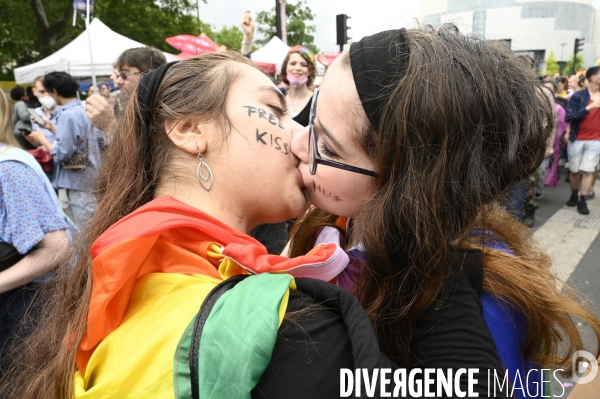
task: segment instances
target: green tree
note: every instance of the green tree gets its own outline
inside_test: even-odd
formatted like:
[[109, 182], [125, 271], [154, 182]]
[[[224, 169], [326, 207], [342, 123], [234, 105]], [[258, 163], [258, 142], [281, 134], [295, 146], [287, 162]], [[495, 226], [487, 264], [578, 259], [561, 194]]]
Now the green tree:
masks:
[[559, 72], [560, 67], [554, 56], [552, 50], [546, 60], [546, 73], [549, 75], [553, 75], [558, 72]]
[[215, 33], [214, 37], [211, 38], [220, 45], [226, 45], [228, 50], [240, 51], [241, 47], [241, 43], [243, 39], [243, 33], [241, 29], [236, 26], [227, 27], [223, 26], [221, 30]]
[[[13, 80], [13, 68], [44, 58], [62, 47], [72, 40], [86, 28], [82, 18], [77, 17], [76, 27], [72, 27], [73, 10], [72, 6], [73, 0], [0, 0], [0, 80]], [[167, 37], [182, 34], [199, 35], [201, 31], [212, 37], [213, 33], [211, 25], [203, 23], [199, 26], [196, 16], [196, 0], [96, 0], [93, 15], [104, 22], [107, 26], [116, 32], [147, 45], [169, 52], [177, 52], [163, 40]]]
[[[577, 54], [575, 60], [575, 71], [580, 70], [585, 70], [586, 68], [584, 62], [583, 55], [581, 54]], [[564, 71], [563, 72], [564, 75], [569, 75], [573, 73], [573, 56], [571, 56], [570, 60], [566, 62]]]
[[70, 23], [73, 14], [72, 1], [62, 0], [35, 0], [26, 1], [0, 0], [0, 61], [0, 79], [6, 79], [13, 80], [12, 69], [16, 67], [25, 65], [50, 54], [70, 41], [80, 32], [81, 28], [73, 28]]
[[[315, 44], [313, 35], [316, 30], [315, 26], [309, 23], [315, 19], [315, 14], [307, 5], [305, 0], [299, 0], [296, 4], [286, 3], [286, 16], [287, 44], [291, 46], [299, 45], [303, 45], [307, 47], [316, 54], [320, 51]], [[257, 13], [257, 31], [263, 38], [255, 41], [259, 45], [264, 45], [274, 36], [276, 36], [276, 18], [275, 7], [268, 11], [261, 11]]]
[[[163, 40], [168, 37], [183, 34], [199, 35], [201, 30], [196, 15], [196, 1], [190, 0], [97, 0], [94, 15], [101, 19], [107, 26], [116, 32], [146, 45], [151, 46], [163, 51], [174, 52], [176, 51]], [[213, 33], [210, 25], [201, 23], [202, 31], [210, 37]]]

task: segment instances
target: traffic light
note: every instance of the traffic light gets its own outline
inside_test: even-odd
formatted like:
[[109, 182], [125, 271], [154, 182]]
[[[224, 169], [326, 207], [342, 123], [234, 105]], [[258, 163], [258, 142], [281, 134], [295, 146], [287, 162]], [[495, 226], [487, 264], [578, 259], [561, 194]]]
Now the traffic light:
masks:
[[575, 55], [583, 50], [584, 40], [586, 39], [582, 38], [576, 38], [575, 41], [574, 49], [574, 53]]
[[347, 30], [351, 28], [347, 26], [347, 20], [351, 18], [345, 14], [340, 14], [336, 16], [337, 43], [340, 47], [340, 51], [343, 51], [343, 46], [347, 43], [349, 39]]

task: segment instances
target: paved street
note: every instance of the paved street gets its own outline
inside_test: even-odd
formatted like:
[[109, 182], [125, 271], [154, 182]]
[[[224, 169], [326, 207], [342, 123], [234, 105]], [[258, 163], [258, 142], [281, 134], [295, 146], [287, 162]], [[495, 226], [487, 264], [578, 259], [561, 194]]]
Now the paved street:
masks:
[[[559, 184], [557, 188], [545, 187], [543, 198], [537, 201], [540, 207], [536, 212], [536, 223], [534, 236], [552, 255], [556, 274], [566, 281], [568, 285], [575, 289], [582, 295], [589, 300], [589, 306], [599, 318], [600, 315], [600, 197], [587, 202], [591, 215], [584, 216], [578, 214], [576, 208], [571, 208], [564, 206], [570, 195], [569, 184], [564, 181], [568, 171], [561, 167]], [[570, 390], [571, 378], [565, 378], [562, 383], [566, 383], [566, 393], [561, 397], [566, 398]], [[562, 390], [558, 384], [553, 384], [554, 397], [560, 397]], [[596, 190], [600, 193], [600, 182], [596, 182]], [[588, 345], [594, 344], [588, 335], [587, 339]], [[582, 331], [587, 329], [584, 323], [580, 323]]]

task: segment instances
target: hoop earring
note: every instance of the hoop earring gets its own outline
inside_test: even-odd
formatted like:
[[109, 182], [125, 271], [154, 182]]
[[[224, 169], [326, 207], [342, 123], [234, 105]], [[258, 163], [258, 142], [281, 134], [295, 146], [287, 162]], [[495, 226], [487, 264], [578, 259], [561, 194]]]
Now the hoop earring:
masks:
[[[203, 160], [203, 154], [201, 154], [199, 148], [197, 158], [199, 161], [197, 168], [197, 179], [199, 183], [206, 191], [210, 191], [214, 183], [214, 176], [212, 171], [208, 165]], [[202, 167], [206, 168], [205, 169], [204, 174]]]

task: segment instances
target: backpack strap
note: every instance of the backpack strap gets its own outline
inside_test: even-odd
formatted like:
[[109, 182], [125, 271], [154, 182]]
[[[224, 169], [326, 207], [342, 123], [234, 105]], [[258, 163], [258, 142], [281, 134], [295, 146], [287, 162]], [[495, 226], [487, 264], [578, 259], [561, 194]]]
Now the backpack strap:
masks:
[[250, 398], [251, 391], [257, 384], [270, 362], [278, 331], [287, 308], [290, 288], [295, 289], [295, 282], [292, 276], [285, 274], [265, 274], [237, 276], [224, 281], [211, 291], [202, 305], [194, 324], [190, 349], [190, 374], [192, 391], [191, 399], [198, 399], [221, 398]]
[[[235, 286], [238, 283], [249, 275], [239, 275], [230, 278], [222, 282], [213, 288], [203, 303], [197, 316], [194, 324], [191, 344], [189, 361], [190, 373], [191, 376], [198, 376], [198, 360], [200, 345], [200, 340], [204, 326], [214, 306], [224, 293]], [[191, 391], [193, 399], [199, 399], [199, 386], [197, 378], [191, 378]]]

